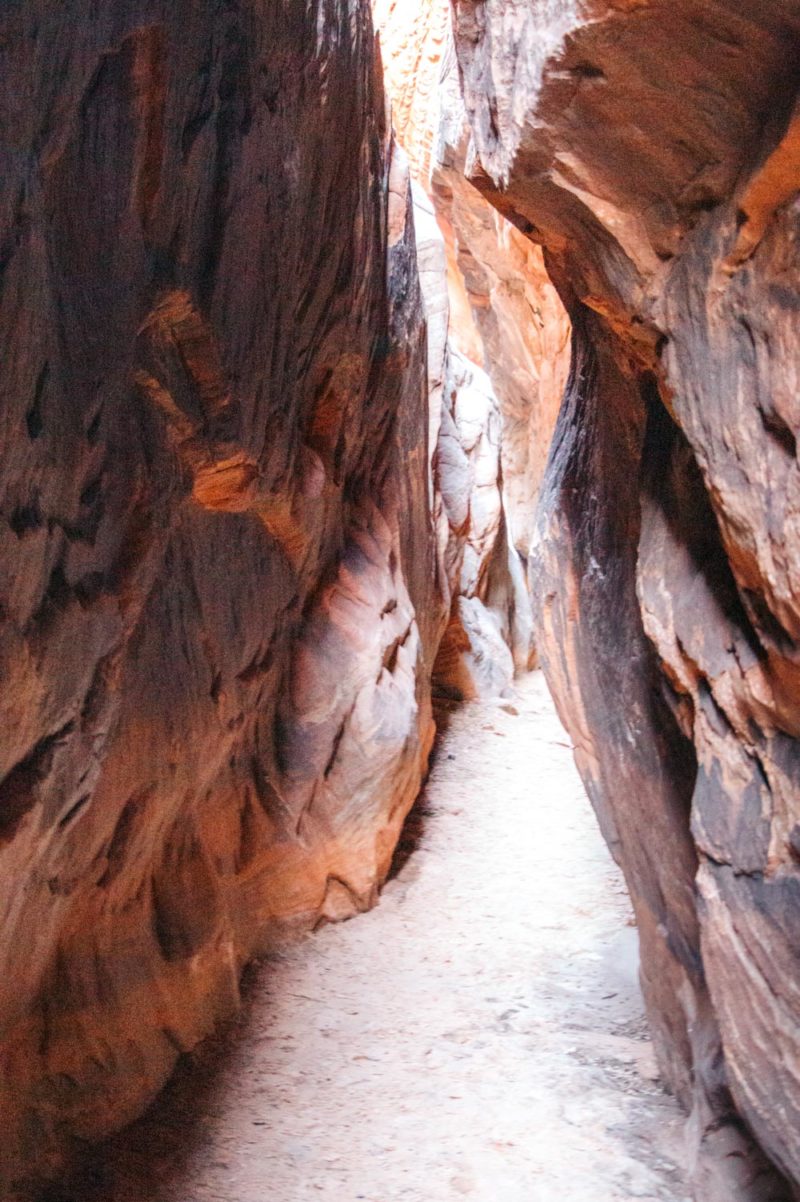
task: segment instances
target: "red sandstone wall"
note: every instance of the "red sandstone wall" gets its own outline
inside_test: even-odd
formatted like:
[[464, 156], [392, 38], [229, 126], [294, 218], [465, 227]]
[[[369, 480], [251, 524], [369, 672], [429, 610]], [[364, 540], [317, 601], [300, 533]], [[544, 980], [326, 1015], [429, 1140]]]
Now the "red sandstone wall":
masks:
[[460, 92], [448, 0], [373, 0], [373, 13], [380, 37], [386, 85], [398, 136], [407, 151], [417, 184], [417, 221], [422, 284], [429, 324], [429, 366], [434, 384], [431, 397], [434, 502], [445, 591], [450, 598], [450, 619], [436, 664], [436, 686], [463, 697], [501, 692], [516, 671], [529, 668], [535, 659], [530, 605], [525, 578], [536, 500], [565, 383], [569, 359], [569, 319], [544, 269], [541, 252], [508, 223], [464, 177], [468, 130]]
[[163, 1082], [177, 1058], [237, 1004], [239, 971], [248, 957], [294, 932], [372, 905], [425, 767], [432, 734], [428, 681], [445, 609], [437, 588], [427, 480], [424, 332], [409, 205], [388, 204], [404, 167], [391, 151], [368, 5], [310, 3], [221, 6], [127, 0], [101, 6], [77, 2], [6, 7], [0, 19], [3, 162], [0, 184], [0, 333], [3, 349], [0, 461], [0, 914], [0, 1097], [3, 1197], [12, 1178], [55, 1167], [75, 1137], [92, 1139], [134, 1117]]
[[544, 482], [532, 568], [540, 652], [603, 827], [627, 874], [643, 948], [643, 982], [665, 1077], [692, 1112], [698, 1202], [789, 1198], [793, 1193], [763, 1163], [742, 1123], [794, 1183], [800, 1182], [797, 931], [800, 707], [798, 703], [797, 505], [798, 189], [800, 178], [794, 110], [800, 13], [788, 0], [695, 0], [548, 5], [454, 0], [457, 45], [467, 110], [478, 156], [470, 178], [530, 240], [538, 244], [574, 323], [573, 366]]

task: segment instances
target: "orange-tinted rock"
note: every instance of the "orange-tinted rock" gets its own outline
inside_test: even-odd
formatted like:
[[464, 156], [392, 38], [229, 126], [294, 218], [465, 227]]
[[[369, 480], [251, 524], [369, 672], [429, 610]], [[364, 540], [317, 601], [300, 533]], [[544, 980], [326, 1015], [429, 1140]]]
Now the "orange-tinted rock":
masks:
[[374, 24], [379, 32], [387, 93], [391, 101], [392, 122], [398, 139], [408, 155], [413, 175], [426, 187], [437, 156], [437, 141], [440, 119], [440, 97], [442, 81], [454, 61], [448, 0], [371, 0]]
[[424, 770], [432, 734], [428, 682], [445, 611], [437, 586], [429, 501], [424, 332], [409, 200], [403, 200], [403, 166], [391, 153], [368, 5], [170, 6], [124, 0], [110, 5], [7, 6], [1, 21], [3, 142], [0, 325], [4, 350], [0, 494], [0, 660], [4, 684], [0, 727], [1, 1099], [3, 1180], [53, 1169], [76, 1138], [93, 1139], [134, 1117], [159, 1088], [175, 1062], [237, 1004], [239, 970], [250, 955], [324, 919], [339, 919], [372, 903]]
[[570, 348], [570, 321], [544, 266], [542, 252], [497, 211], [465, 177], [467, 139], [460, 99], [453, 96], [451, 87], [440, 139], [441, 160], [434, 171], [433, 188], [436, 207], [446, 235], [454, 319], [450, 324], [453, 344], [489, 372], [502, 414], [502, 487], [511, 540], [524, 560], [528, 558], [537, 499], [568, 372]]
[[[399, 137], [408, 152], [414, 176], [418, 251], [428, 324], [434, 504], [444, 591], [451, 599], [450, 621], [435, 665], [437, 685], [465, 697], [503, 691], [516, 670], [530, 667], [533, 661], [532, 623], [524, 569], [536, 496], [565, 379], [568, 360], [569, 321], [542, 264], [541, 253], [502, 218], [464, 178], [465, 122], [457, 75], [448, 0], [373, 0], [373, 13], [380, 35], [386, 84]], [[483, 422], [480, 439], [473, 433], [480, 408]], [[455, 416], [467, 408], [473, 410], [466, 424]], [[447, 379], [444, 409], [439, 413], [444, 375]], [[485, 511], [487, 497], [492, 496], [492, 514]]]
[[575, 325], [573, 367], [544, 483], [532, 572], [537, 601], [538, 645], [601, 822], [625, 869], [637, 912], [643, 955], [643, 981], [665, 1078], [692, 1111], [697, 1202], [789, 1198], [793, 1188], [770, 1173], [743, 1126], [795, 1184], [800, 1182], [798, 1123], [800, 1028], [796, 935], [800, 878], [791, 836], [798, 819], [798, 735], [797, 471], [798, 223], [794, 106], [800, 15], [789, 1], [614, 4], [599, 0], [587, 6], [455, 2], [456, 35], [466, 103], [479, 160], [471, 179], [523, 233], [539, 244]]
[[413, 189], [418, 261], [428, 323], [429, 443], [431, 450], [431, 500], [437, 540], [437, 573], [441, 591], [451, 610], [433, 668], [436, 688], [461, 698], [496, 695], [508, 688], [516, 670], [529, 667], [533, 656], [530, 602], [519, 556], [509, 542], [502, 490], [501, 452], [502, 424], [498, 401], [487, 374], [456, 350], [448, 336], [449, 286], [445, 241], [428, 198], [416, 184]]

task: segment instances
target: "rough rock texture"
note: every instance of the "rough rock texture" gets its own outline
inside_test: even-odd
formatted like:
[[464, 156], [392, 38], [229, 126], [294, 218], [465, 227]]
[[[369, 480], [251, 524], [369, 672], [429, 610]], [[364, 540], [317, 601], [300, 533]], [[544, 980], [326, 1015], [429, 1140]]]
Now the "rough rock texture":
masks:
[[427, 321], [429, 412], [429, 502], [435, 527], [437, 586], [448, 610], [436, 634], [438, 650], [434, 666], [434, 688], [454, 698], [495, 697], [507, 690], [518, 668], [527, 668], [533, 656], [531, 602], [518, 553], [509, 545], [501, 485], [501, 432], [497, 400], [486, 373], [454, 349], [450, 320], [451, 290], [445, 241], [431, 200], [416, 181], [411, 183], [419, 274]]
[[431, 184], [436, 211], [446, 239], [452, 311], [451, 338], [457, 349], [487, 370], [498, 398], [502, 419], [502, 489], [512, 542], [525, 561], [532, 539], [537, 497], [569, 369], [570, 353], [570, 323], [561, 300], [546, 271], [541, 248], [518, 231], [467, 179], [474, 152], [454, 58], [441, 89], [436, 159]]
[[450, 322], [451, 283], [447, 268], [447, 249], [431, 200], [416, 182], [410, 186], [414, 204], [419, 272], [427, 319], [430, 473], [430, 503], [436, 529], [438, 586], [450, 609], [446, 628], [437, 631], [441, 639], [433, 673], [436, 689], [460, 698], [497, 696], [508, 687], [517, 669], [529, 668], [533, 657], [531, 603], [519, 555], [509, 542], [502, 489], [502, 426], [497, 399], [487, 374], [454, 348]]
[[664, 1075], [693, 1114], [696, 1198], [702, 1202], [789, 1198], [792, 1190], [761, 1161], [741, 1121], [794, 1185], [800, 1182], [800, 1006], [797, 929], [800, 918], [800, 754], [798, 550], [798, 269], [800, 149], [795, 109], [800, 13], [790, 0], [655, 0], [581, 5], [454, 0], [458, 56], [477, 155], [471, 179], [530, 239], [543, 245], [547, 265], [574, 322], [574, 363], [546, 475], [533, 568], [540, 651], [601, 822], [625, 869], [642, 937], [644, 984]]
[[515, 230], [465, 179], [466, 121], [458, 81], [448, 0], [373, 0], [373, 13], [380, 35], [386, 83], [398, 136], [408, 154], [413, 175], [420, 274], [428, 321], [433, 509], [438, 531], [442, 590], [451, 602], [450, 620], [436, 665], [436, 686], [459, 696], [493, 695], [507, 687], [516, 669], [527, 669], [534, 661], [531, 614], [524, 568], [532, 530], [532, 514], [569, 362], [569, 322], [542, 263], [541, 251]]
[[570, 321], [544, 266], [541, 248], [533, 244], [488, 203], [464, 177], [463, 140], [458, 148], [445, 143], [441, 148], [444, 158], [433, 174], [433, 189], [437, 212], [447, 240], [451, 290], [459, 316], [452, 324], [451, 337], [454, 347], [486, 369], [498, 400], [502, 422], [501, 459], [503, 497], [512, 543], [525, 561], [532, 541], [537, 499], [568, 373], [570, 354]]
[[447, 0], [372, 0], [373, 19], [380, 36], [386, 89], [391, 101], [393, 125], [398, 139], [408, 156], [412, 174], [427, 186], [437, 154], [437, 140], [442, 111], [442, 85], [455, 65], [449, 6]]
[[542, 252], [497, 211], [468, 180], [469, 129], [458, 77], [449, 0], [373, 0], [374, 19], [380, 34], [386, 83], [398, 136], [408, 154], [413, 175], [432, 197], [436, 218], [446, 240], [450, 312], [449, 337], [455, 348], [490, 375], [503, 417], [502, 460], [504, 501], [514, 544], [522, 557], [527, 557], [539, 487], [569, 367], [569, 319], [543, 264]]
[[[448, 356], [441, 425], [436, 452], [437, 475], [449, 537], [444, 551], [446, 577], [451, 586], [451, 615], [435, 663], [434, 679], [438, 688], [462, 698], [496, 695], [509, 686], [516, 668], [511, 648], [518, 644], [526, 667], [532, 630], [530, 603], [516, 552], [509, 546], [501, 488], [499, 484], [501, 423], [497, 401], [487, 375], [451, 347]], [[517, 612], [525, 626], [524, 632], [518, 630]], [[513, 588], [515, 577], [521, 587], [516, 597]]]
[[3, 1197], [13, 1193], [10, 1179], [55, 1168], [75, 1137], [91, 1140], [135, 1116], [163, 1083], [180, 1051], [194, 1045], [237, 1000], [239, 970], [248, 956], [296, 930], [352, 914], [372, 903], [425, 766], [432, 733], [428, 684], [445, 605], [436, 587], [436, 555], [429, 507], [424, 329], [403, 163], [390, 149], [368, 5], [360, 0], [286, 0], [281, 4], [200, 5], [163, 0], [6, 4], [1, 22], [0, 327], [3, 349], [0, 457], [0, 891], [0, 1103]]

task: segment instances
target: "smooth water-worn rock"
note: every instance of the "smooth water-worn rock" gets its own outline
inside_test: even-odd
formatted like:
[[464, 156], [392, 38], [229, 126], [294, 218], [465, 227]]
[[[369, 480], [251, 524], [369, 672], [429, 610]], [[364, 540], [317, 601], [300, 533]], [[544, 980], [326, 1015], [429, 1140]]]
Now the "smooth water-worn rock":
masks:
[[[178, 1058], [238, 1004], [238, 975], [247, 958], [321, 922], [345, 918], [373, 904], [425, 766], [431, 739], [430, 682], [461, 695], [499, 691], [532, 654], [529, 599], [520, 566], [529, 549], [538, 646], [604, 832], [626, 873], [641, 936], [643, 983], [663, 1077], [690, 1113], [697, 1202], [782, 1202], [798, 1193], [800, 823], [797, 397], [800, 140], [796, 101], [800, 16], [793, 0], [452, 0], [461, 86], [457, 89], [445, 10], [433, 0], [375, 0], [398, 123], [416, 176], [434, 198], [416, 197], [405, 156], [392, 144], [368, 0], [286, 0], [280, 5], [201, 6], [155, 0], [31, 2], [0, 14], [0, 330], [3, 352], [0, 458], [0, 916], [0, 1177], [9, 1198], [58, 1168], [74, 1146], [126, 1123], [154, 1096]], [[542, 482], [565, 362], [570, 318], [573, 365]]]
[[[664, 1076], [692, 1112], [696, 1196], [701, 1202], [787, 1198], [800, 1180], [800, 1061], [798, 789], [800, 756], [797, 430], [798, 268], [800, 159], [795, 112], [800, 13], [790, 0], [681, 0], [583, 5], [454, 0], [456, 42], [475, 150], [471, 179], [529, 239], [544, 246], [546, 263], [575, 324], [572, 371], [546, 474], [532, 571], [541, 654], [603, 827], [627, 874], [642, 938], [644, 983]], [[758, 1144], [790, 1180], [770, 1172]]]
[[437, 221], [433, 204], [418, 183], [411, 184], [420, 281], [427, 319], [428, 380], [429, 392], [430, 501], [436, 532], [438, 586], [450, 610], [445, 623], [437, 632], [438, 650], [434, 666], [435, 688], [457, 697], [495, 696], [508, 688], [517, 667], [527, 667], [531, 657], [532, 621], [530, 599], [517, 552], [509, 543], [502, 490], [501, 450], [502, 428], [498, 403], [487, 374], [454, 348], [450, 324], [450, 295], [445, 238]]
[[132, 0], [103, 5], [6, 4], [1, 21], [0, 326], [3, 354], [0, 460], [0, 660], [4, 685], [0, 726], [0, 1104], [4, 1198], [13, 1179], [53, 1170], [76, 1139], [93, 1139], [131, 1119], [159, 1089], [177, 1058], [237, 1004], [239, 971], [249, 956], [298, 931], [371, 905], [426, 764], [432, 733], [428, 683], [446, 606], [438, 587], [429, 495], [424, 331], [406, 168], [391, 148], [369, 8], [359, 1], [223, 6]]
[[468, 130], [460, 97], [453, 94], [454, 79], [446, 92], [447, 106], [440, 126], [439, 159], [433, 174], [432, 188], [438, 216], [446, 235], [454, 321], [451, 335], [456, 349], [484, 366], [498, 400], [502, 421], [501, 460], [503, 500], [512, 544], [526, 561], [532, 540], [538, 495], [569, 368], [570, 350], [570, 321], [544, 266], [541, 248], [520, 233], [467, 179]]
[[535, 660], [531, 607], [525, 571], [536, 498], [566, 376], [569, 357], [569, 321], [544, 268], [540, 252], [486, 201], [464, 177], [467, 126], [460, 92], [448, 0], [373, 0], [373, 12], [380, 39], [386, 84], [399, 137], [408, 152], [413, 176], [420, 277], [428, 322], [432, 496], [440, 560], [440, 582], [450, 604], [449, 621], [436, 663], [436, 685], [450, 694], [465, 697], [496, 695], [507, 687], [515, 672], [530, 668]]

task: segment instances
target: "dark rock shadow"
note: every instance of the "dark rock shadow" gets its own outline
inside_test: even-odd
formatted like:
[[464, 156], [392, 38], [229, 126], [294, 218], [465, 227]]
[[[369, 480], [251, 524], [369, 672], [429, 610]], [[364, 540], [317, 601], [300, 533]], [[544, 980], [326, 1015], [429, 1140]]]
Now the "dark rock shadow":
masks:
[[[431, 814], [427, 798], [427, 780], [408, 815], [396, 847], [387, 879], [391, 881], [397, 877], [418, 849], [424, 836], [428, 819]], [[428, 768], [428, 775], [443, 752], [444, 741], [448, 732], [453, 714], [462, 706], [463, 702], [440, 694], [433, 697], [433, 710], [436, 727], [436, 734]]]
[[61, 1181], [43, 1187], [31, 1197], [31, 1202], [158, 1202], [164, 1195], [174, 1196], [174, 1187], [188, 1174], [188, 1166], [207, 1139], [208, 1121], [226, 1106], [229, 1083], [242, 1068], [253, 1033], [256, 1002], [263, 1023], [265, 996], [269, 993], [270, 957], [247, 967], [241, 982], [242, 1008], [236, 1016], [224, 1024], [193, 1053], [181, 1056], [174, 1074], [147, 1112], [117, 1135], [77, 1153], [78, 1168]]
[[[182, 1055], [172, 1077], [144, 1115], [120, 1133], [96, 1145], [76, 1148], [77, 1168], [61, 1181], [35, 1188], [26, 1202], [160, 1202], [161, 1197], [174, 1196], [175, 1188], [187, 1175], [206, 1139], [209, 1120], [226, 1107], [230, 1083], [240, 1071], [252, 1039], [258, 1006], [258, 1021], [263, 1024], [273, 966], [273, 956], [251, 964], [245, 971], [241, 982], [242, 1007], [239, 1013], [221, 1026], [194, 1053]], [[426, 786], [410, 811], [394, 854], [388, 880], [395, 878], [419, 848], [431, 812], [427, 800]], [[434, 697], [433, 706], [437, 730], [429, 768], [444, 753], [443, 744], [453, 714], [463, 703], [446, 697]]]

